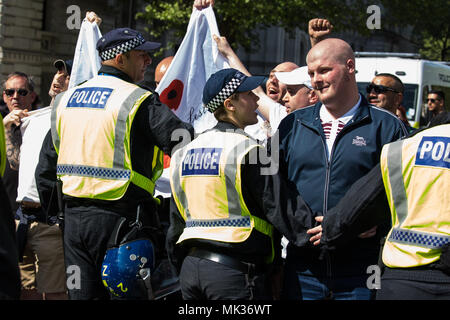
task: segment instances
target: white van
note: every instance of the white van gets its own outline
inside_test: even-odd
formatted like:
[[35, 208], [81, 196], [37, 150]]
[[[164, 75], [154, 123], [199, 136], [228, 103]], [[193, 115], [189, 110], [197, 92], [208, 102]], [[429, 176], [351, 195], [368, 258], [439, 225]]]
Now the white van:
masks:
[[446, 97], [446, 110], [450, 112], [450, 67], [449, 62], [439, 62], [420, 59], [420, 54], [401, 53], [355, 52], [356, 62], [356, 78], [359, 90], [362, 94], [366, 95], [366, 87], [378, 73], [390, 73], [396, 75], [403, 83], [405, 87], [403, 102], [410, 125], [415, 128], [421, 127], [427, 124], [430, 118], [426, 101], [428, 92], [432, 90], [440, 90], [444, 92]]

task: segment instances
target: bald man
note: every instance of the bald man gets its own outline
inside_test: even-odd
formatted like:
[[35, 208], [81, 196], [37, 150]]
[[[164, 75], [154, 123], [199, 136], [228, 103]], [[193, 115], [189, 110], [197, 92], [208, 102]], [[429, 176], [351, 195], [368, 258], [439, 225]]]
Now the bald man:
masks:
[[[290, 220], [292, 233], [285, 235], [290, 242], [287, 249], [285, 272], [284, 297], [290, 299], [370, 299], [371, 293], [365, 284], [370, 275], [366, 273], [368, 266], [377, 264], [379, 241], [387, 231], [380, 226], [368, 226], [369, 231], [359, 235], [351, 235], [354, 239], [349, 247], [326, 248], [319, 245], [322, 232], [320, 224], [327, 216], [327, 210], [335, 206], [354, 182], [364, 175], [379, 162], [382, 145], [396, 140], [406, 134], [403, 124], [391, 113], [370, 105], [364, 97], [359, 94], [355, 76], [355, 58], [351, 47], [343, 40], [331, 38], [323, 40], [314, 46], [307, 55], [308, 72], [311, 78], [311, 84], [320, 101], [315, 105], [298, 110], [282, 120], [279, 127], [280, 155], [280, 170], [285, 177], [296, 185], [298, 191], [316, 214], [304, 216], [299, 215]], [[386, 222], [390, 221], [388, 208], [380, 208], [386, 210]]]
[[269, 73], [269, 77], [266, 83], [266, 94], [274, 101], [280, 104], [284, 105], [283, 98], [285, 94], [287, 89], [286, 85], [279, 81], [275, 75], [275, 72], [290, 72], [299, 67], [298, 65], [292, 62], [283, 62], [274, 67]]
[[[265, 87], [265, 92], [260, 86], [252, 91], [259, 97], [258, 104], [258, 110], [266, 120], [266, 121], [260, 116], [258, 114], [258, 124], [247, 126], [245, 130], [249, 134], [254, 138], [264, 142], [277, 128], [280, 120], [286, 113], [283, 98], [287, 90], [287, 86], [279, 81], [275, 75], [276, 72], [289, 72], [299, 68], [294, 62], [283, 62], [274, 67], [270, 72]], [[217, 44], [219, 52], [227, 59], [231, 67], [236, 69], [248, 76], [252, 76], [227, 41], [226, 37], [213, 35], [213, 37]], [[268, 120], [269, 126], [266, 125]]]
[[174, 57], [173, 56], [169, 56], [169, 57], [164, 58], [157, 66], [155, 70], [155, 74], [154, 79], [156, 86], [158, 86], [163, 77], [170, 65]]

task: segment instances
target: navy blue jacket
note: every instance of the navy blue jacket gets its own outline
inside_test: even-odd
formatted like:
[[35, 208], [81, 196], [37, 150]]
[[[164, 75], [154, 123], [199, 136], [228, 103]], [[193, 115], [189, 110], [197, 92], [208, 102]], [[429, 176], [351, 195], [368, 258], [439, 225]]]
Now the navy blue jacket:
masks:
[[[281, 174], [296, 185], [298, 191], [305, 201], [317, 215], [327, 215], [327, 210], [335, 206], [354, 182], [366, 174], [379, 163], [381, 151], [384, 144], [397, 140], [406, 134], [406, 129], [399, 119], [391, 113], [368, 104], [367, 100], [363, 96], [360, 105], [354, 116], [339, 133], [335, 141], [329, 160], [328, 159], [326, 141], [320, 118], [321, 103], [305, 108], [297, 110], [283, 119], [279, 126], [280, 152], [280, 168]], [[296, 244], [296, 249], [311, 249], [317, 251], [308, 241], [310, 236], [306, 234], [306, 230], [316, 225], [303, 225], [304, 236], [297, 236], [291, 240]], [[378, 241], [362, 239], [356, 239], [352, 244], [354, 249], [361, 249], [357, 242], [367, 243], [371, 249], [377, 250]], [[314, 224], [314, 219], [299, 219]], [[340, 248], [349, 253], [349, 248]], [[294, 229], [299, 230], [298, 226]]]

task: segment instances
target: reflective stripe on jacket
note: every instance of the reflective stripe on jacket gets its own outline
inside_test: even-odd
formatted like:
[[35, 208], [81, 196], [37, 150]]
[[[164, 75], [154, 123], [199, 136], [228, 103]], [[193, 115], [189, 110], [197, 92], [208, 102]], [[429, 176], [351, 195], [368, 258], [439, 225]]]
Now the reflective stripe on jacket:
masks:
[[385, 187], [390, 207], [393, 227], [389, 233], [383, 251], [383, 262], [389, 267], [396, 267], [403, 268], [420, 266], [429, 264], [439, 259], [442, 247], [450, 242], [450, 197], [448, 191], [450, 187], [450, 125], [447, 124], [431, 128], [417, 134], [413, 137], [386, 145], [383, 149], [380, 163]]
[[63, 193], [69, 196], [105, 200], [113, 200], [120, 199], [125, 193], [130, 182], [153, 194], [155, 182], [162, 172], [163, 167], [162, 163], [163, 153], [155, 146], [152, 168], [152, 177], [145, 176], [132, 169], [130, 132], [134, 117], [142, 102], [149, 96], [151, 92], [113, 76], [101, 75], [88, 81], [57, 96], [52, 111], [52, 137], [55, 149], [58, 154], [57, 173], [63, 183]]
[[[250, 236], [253, 228], [273, 239], [273, 226], [265, 220], [251, 214], [243, 198], [241, 183], [241, 166], [245, 157], [252, 149], [262, 147], [254, 141], [243, 134], [212, 130], [202, 134], [186, 146], [176, 152], [171, 159], [171, 186], [174, 199], [180, 213], [186, 222], [186, 226], [177, 243], [180, 243], [188, 239], [203, 239], [233, 243], [242, 243]], [[273, 244], [272, 247], [272, 255], [269, 260], [273, 260]], [[258, 160], [250, 158], [250, 162]]]

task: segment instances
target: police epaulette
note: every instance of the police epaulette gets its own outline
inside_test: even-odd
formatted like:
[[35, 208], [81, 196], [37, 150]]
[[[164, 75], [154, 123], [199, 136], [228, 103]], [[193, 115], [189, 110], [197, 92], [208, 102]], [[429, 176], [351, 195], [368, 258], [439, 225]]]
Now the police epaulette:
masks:
[[136, 84], [141, 88], [147, 90], [153, 93], [154, 95], [155, 91], [155, 90], [149, 87], [142, 84]]
[[88, 78], [87, 80], [85, 80], [75, 85], [75, 86], [79, 86], [83, 84], [89, 80]]

